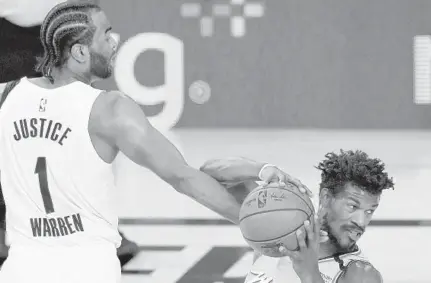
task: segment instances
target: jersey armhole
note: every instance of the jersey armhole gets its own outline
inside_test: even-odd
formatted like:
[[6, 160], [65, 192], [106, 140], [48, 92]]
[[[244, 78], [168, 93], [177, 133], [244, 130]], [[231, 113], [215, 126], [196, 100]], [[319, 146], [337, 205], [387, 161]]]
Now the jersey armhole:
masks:
[[14, 88], [17, 86], [20, 81], [20, 79], [13, 81], [7, 83], [4, 90], [3, 91], [2, 95], [0, 97], [0, 109], [4, 103], [6, 100], [6, 99], [13, 89]]
[[92, 137], [90, 133], [90, 128], [91, 114], [92, 116], [94, 106], [96, 102], [100, 97], [102, 95], [105, 93], [109, 92], [105, 90], [100, 90], [100, 92], [96, 95], [91, 104], [86, 121], [86, 130], [88, 137], [89, 142], [93, 152], [94, 152], [95, 156], [97, 156], [100, 161], [101, 162], [106, 165], [108, 166], [112, 166], [113, 162], [113, 160], [111, 163], [107, 162], [101, 157], [96, 149], [95, 145], [94, 145]]

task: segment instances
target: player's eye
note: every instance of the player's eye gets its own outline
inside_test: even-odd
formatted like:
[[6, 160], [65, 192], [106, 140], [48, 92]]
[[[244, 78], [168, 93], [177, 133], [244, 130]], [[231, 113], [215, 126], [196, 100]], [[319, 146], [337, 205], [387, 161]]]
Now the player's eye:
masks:
[[348, 208], [351, 210], [354, 210], [358, 207], [356, 205], [352, 204], [348, 204]]
[[372, 215], [373, 214], [375, 210], [367, 210], [366, 213], [370, 215]]

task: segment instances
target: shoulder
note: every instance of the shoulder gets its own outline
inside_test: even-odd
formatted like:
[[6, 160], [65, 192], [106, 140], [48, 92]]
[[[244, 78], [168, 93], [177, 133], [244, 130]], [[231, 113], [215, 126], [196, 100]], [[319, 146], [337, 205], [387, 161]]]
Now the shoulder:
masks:
[[382, 276], [378, 270], [370, 263], [366, 261], [360, 260], [352, 260], [346, 267], [346, 269], [340, 277], [337, 283], [379, 283], [383, 282]]
[[102, 117], [105, 121], [116, 117], [121, 108], [129, 104], [135, 104], [135, 102], [130, 98], [123, 93], [119, 91], [101, 91], [95, 101], [92, 108], [92, 116], [97, 117]]
[[89, 124], [89, 128], [92, 133], [105, 134], [120, 134], [125, 131], [130, 130], [134, 131], [147, 129], [149, 123], [144, 113], [139, 105], [132, 99], [120, 91], [102, 91], [97, 98], [93, 105], [91, 112]]
[[100, 90], [100, 92], [95, 102], [96, 107], [97, 106], [114, 106], [119, 102], [124, 99], [128, 98], [125, 94], [119, 91], [106, 91]]
[[118, 110], [121, 106], [122, 100], [127, 99], [125, 95], [118, 91], [101, 91], [98, 95], [92, 107], [90, 117], [89, 126], [89, 130], [99, 132], [104, 130], [104, 129], [112, 127], [113, 123], [118, 119]]

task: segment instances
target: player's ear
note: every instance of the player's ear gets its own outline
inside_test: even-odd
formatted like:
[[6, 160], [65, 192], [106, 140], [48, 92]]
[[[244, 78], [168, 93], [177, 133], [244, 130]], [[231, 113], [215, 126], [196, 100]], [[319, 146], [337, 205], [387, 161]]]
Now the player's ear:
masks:
[[332, 198], [332, 194], [330, 190], [327, 188], [322, 188], [320, 189], [319, 198], [319, 209], [322, 207], [327, 207], [329, 204]]
[[71, 53], [71, 57], [80, 63], [83, 63], [88, 60], [90, 53], [88, 46], [81, 44], [75, 44], [71, 47], [70, 51]]

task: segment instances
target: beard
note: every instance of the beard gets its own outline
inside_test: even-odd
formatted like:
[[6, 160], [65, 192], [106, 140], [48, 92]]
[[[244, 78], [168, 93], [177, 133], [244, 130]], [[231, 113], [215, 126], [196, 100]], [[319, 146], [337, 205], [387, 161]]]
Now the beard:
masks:
[[91, 74], [99, 78], [104, 79], [108, 78], [112, 75], [112, 71], [111, 58], [107, 58], [100, 54], [92, 51], [91, 56], [91, 61], [90, 70]]
[[336, 236], [336, 232], [334, 230], [330, 225], [330, 221], [328, 219], [328, 215], [327, 213], [323, 215], [322, 214], [321, 223], [321, 230], [327, 231], [328, 235], [328, 240], [331, 245], [337, 250], [337, 253], [346, 253], [351, 251], [356, 248], [356, 243], [352, 244], [352, 245], [347, 247], [342, 245], [339, 240]]

